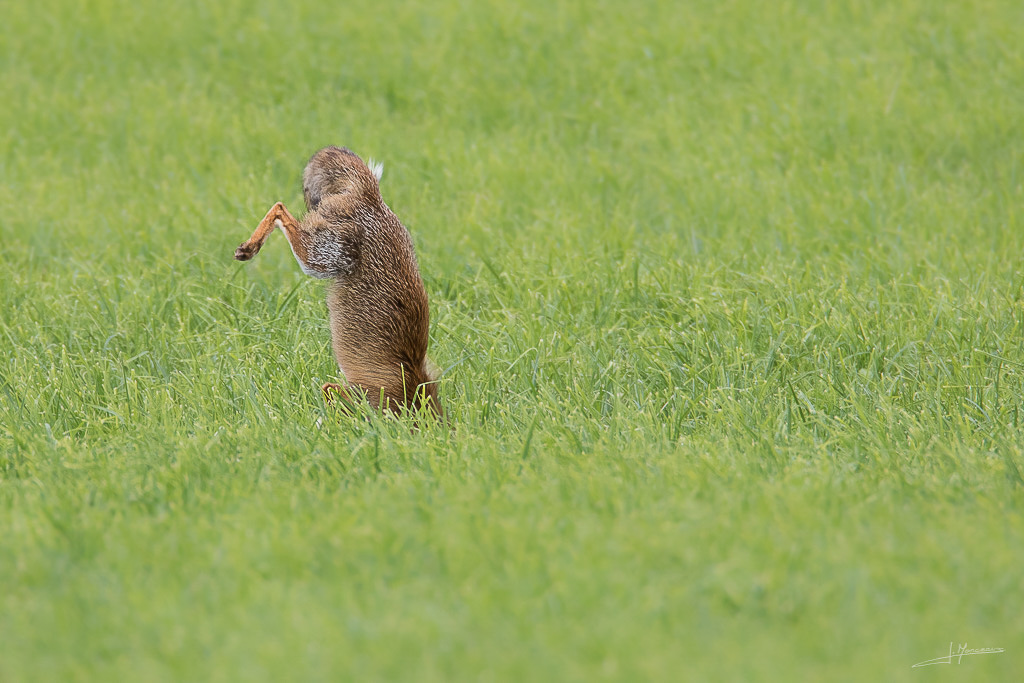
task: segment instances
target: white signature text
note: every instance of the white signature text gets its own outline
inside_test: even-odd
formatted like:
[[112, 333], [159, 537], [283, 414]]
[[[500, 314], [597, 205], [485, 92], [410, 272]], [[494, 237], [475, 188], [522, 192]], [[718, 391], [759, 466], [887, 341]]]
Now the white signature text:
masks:
[[938, 664], [960, 664], [964, 656], [984, 654], [994, 654], [1004, 652], [1004, 648], [968, 648], [966, 643], [958, 645], [955, 651], [952, 641], [949, 647], [949, 654], [944, 656], [924, 661], [913, 665], [912, 668], [920, 667]]

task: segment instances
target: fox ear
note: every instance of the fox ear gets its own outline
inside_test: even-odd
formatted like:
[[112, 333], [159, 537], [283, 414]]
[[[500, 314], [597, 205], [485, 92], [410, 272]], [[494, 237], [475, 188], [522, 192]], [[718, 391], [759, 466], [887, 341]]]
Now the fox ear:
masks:
[[372, 174], [376, 177], [377, 181], [380, 182], [381, 181], [384, 169], [384, 166], [382, 162], [378, 162], [371, 158], [368, 158], [367, 165]]

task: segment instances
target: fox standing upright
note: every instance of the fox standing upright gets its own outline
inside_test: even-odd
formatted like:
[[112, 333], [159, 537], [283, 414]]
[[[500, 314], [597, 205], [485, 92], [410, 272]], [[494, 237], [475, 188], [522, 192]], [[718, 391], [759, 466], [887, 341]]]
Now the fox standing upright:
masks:
[[[315, 152], [303, 172], [303, 188], [307, 214], [298, 222], [279, 201], [268, 212], [249, 239], [237, 248], [233, 257], [242, 261], [253, 259], [276, 226], [282, 229], [302, 270], [312, 277], [332, 280], [328, 287], [327, 300], [334, 355], [349, 386], [361, 389], [373, 406], [395, 412], [427, 406], [440, 415], [436, 381], [427, 359], [429, 320], [428, 301], [417, 263], [410, 234], [380, 196], [381, 166], [371, 167], [349, 149], [330, 146]], [[331, 391], [347, 393], [346, 388], [329, 383], [322, 386], [326, 396]]]

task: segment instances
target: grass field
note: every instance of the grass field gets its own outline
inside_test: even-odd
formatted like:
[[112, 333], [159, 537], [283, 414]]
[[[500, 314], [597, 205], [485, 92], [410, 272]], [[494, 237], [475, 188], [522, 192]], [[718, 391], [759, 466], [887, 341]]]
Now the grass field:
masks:
[[[243, 3], [65, 2], [4, 3], [0, 59], [0, 344], [0, 681], [1016, 680], [1024, 665], [1024, 56], [1024, 6], [1014, 0], [869, 2], [470, 2]], [[452, 429], [342, 416], [321, 403], [318, 384], [336, 379], [321, 283], [303, 277], [280, 235], [249, 265], [231, 256], [274, 200], [301, 208], [300, 171], [311, 152], [328, 143], [385, 161], [383, 196], [413, 233], [432, 306], [431, 356], [446, 372], [440, 389]], [[951, 642], [1006, 651], [921, 670], [910, 665], [945, 654]]]

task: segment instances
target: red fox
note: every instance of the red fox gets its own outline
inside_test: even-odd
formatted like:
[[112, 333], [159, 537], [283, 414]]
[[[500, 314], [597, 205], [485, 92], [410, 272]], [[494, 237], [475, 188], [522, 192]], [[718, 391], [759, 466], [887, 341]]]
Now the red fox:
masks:
[[249, 239], [237, 248], [233, 258], [242, 261], [253, 259], [275, 227], [281, 228], [302, 271], [311, 277], [330, 280], [327, 290], [327, 303], [334, 355], [348, 387], [327, 383], [321, 388], [329, 401], [332, 390], [351, 399], [350, 388], [358, 388], [375, 408], [399, 412], [426, 407], [441, 416], [435, 373], [427, 360], [429, 309], [410, 234], [380, 196], [381, 165], [369, 166], [349, 149], [328, 146], [313, 154], [303, 173], [303, 190], [307, 213], [298, 222], [280, 201], [272, 206]]

